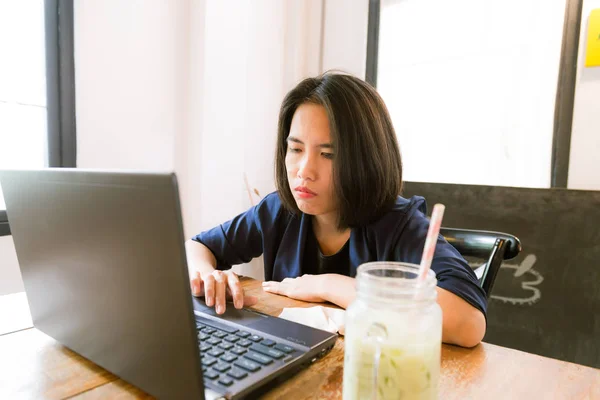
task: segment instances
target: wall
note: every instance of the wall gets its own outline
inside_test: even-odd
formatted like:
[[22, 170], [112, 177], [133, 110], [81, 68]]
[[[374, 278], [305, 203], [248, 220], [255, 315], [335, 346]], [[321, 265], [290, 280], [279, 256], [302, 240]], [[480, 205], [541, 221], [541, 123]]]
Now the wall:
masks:
[[325, 12], [322, 63], [322, 70], [340, 69], [362, 78], [365, 78], [368, 17], [369, 0], [354, 0], [350, 2], [346, 0], [325, 0]]
[[600, 169], [598, 162], [600, 151], [600, 67], [584, 68], [585, 50], [587, 39], [588, 18], [591, 10], [600, 7], [600, 0], [585, 0], [583, 4], [581, 30], [579, 45], [577, 77], [572, 131], [568, 186], [571, 189], [577, 189], [600, 190]]
[[79, 1], [75, 5], [75, 53], [76, 75], [78, 168], [123, 168], [163, 170], [173, 170], [175, 157], [174, 138], [183, 131], [185, 114], [183, 108], [186, 96], [182, 70], [186, 60], [187, 21], [184, 7], [160, 0], [122, 2], [118, 0], [99, 1]]

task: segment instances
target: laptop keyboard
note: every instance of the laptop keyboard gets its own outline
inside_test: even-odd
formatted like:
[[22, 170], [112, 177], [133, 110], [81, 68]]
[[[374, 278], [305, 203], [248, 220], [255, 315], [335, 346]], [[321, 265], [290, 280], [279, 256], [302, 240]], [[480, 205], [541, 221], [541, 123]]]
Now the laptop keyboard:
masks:
[[217, 383], [222, 386], [228, 387], [239, 381], [246, 379], [263, 368], [278, 360], [287, 361], [298, 355], [298, 350], [291, 347], [243, 330], [239, 330], [227, 325], [212, 321], [201, 320], [203, 322], [196, 322], [202, 365], [204, 382]]

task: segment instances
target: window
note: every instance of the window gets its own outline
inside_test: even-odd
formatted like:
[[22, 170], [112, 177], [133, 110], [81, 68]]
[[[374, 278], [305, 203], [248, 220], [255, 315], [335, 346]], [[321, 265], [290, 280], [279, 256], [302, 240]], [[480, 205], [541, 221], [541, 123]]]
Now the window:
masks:
[[[43, 0], [19, 2], [0, 2], [0, 48], [6, 49], [0, 68], [0, 169], [23, 168], [40, 168], [47, 165], [46, 88], [44, 32], [44, 17]], [[5, 209], [4, 199], [0, 196], [0, 210]]]
[[[0, 1], [0, 46], [3, 50], [3, 61], [0, 65], [0, 169], [20, 169], [69, 166], [75, 167], [75, 129], [73, 43], [73, 2], [53, 0]], [[5, 204], [0, 186], [0, 236], [10, 234], [5, 208]]]
[[536, 0], [485, 1], [471, 0], [382, 0], [379, 11], [378, 50], [376, 69], [377, 88], [386, 102], [396, 129], [405, 167], [405, 178], [410, 181], [550, 188], [556, 94], [561, 58], [565, 1], [547, 3]]

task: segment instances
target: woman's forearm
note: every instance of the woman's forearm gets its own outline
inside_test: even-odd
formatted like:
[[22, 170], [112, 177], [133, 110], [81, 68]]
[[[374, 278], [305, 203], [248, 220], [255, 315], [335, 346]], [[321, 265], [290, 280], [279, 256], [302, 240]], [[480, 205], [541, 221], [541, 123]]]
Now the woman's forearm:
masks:
[[[459, 345], [465, 347], [473, 347], [482, 341], [486, 328], [486, 323], [485, 318], [480, 311], [456, 295], [444, 289], [436, 287], [438, 295], [437, 301], [442, 309], [443, 316], [442, 329], [442, 342]], [[319, 289], [321, 298], [338, 306], [346, 309], [355, 298], [356, 292], [355, 279], [346, 276], [335, 274], [323, 274]]]
[[465, 347], [473, 347], [480, 343], [486, 331], [486, 321], [484, 315], [477, 309], [456, 295], [444, 289], [436, 287], [438, 295], [437, 301], [442, 309], [443, 317], [442, 341], [446, 343], [454, 344]]
[[191, 271], [197, 271], [204, 276], [212, 273], [216, 269], [217, 263], [216, 259], [212, 252], [206, 246], [199, 242], [192, 240], [188, 240], [185, 244], [187, 258], [188, 268]]
[[319, 291], [320, 291], [320, 297], [327, 301], [337, 305], [342, 308], [346, 309], [356, 296], [356, 292], [355, 279], [347, 276], [336, 274], [323, 274], [322, 279]]

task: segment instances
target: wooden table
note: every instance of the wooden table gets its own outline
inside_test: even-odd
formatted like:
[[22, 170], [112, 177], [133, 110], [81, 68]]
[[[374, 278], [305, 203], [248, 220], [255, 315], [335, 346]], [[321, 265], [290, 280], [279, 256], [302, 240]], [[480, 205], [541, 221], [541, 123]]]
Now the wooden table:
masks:
[[[442, 372], [440, 382], [440, 398], [449, 399], [600, 399], [600, 370], [530, 354], [484, 343], [471, 350], [443, 344], [442, 355]], [[35, 329], [27, 329], [0, 336], [0, 399], [129, 399], [150, 398], [146, 394], [59, 344], [54, 340]], [[342, 394], [343, 356], [343, 339], [339, 339], [331, 352], [326, 356], [288, 381], [274, 388], [262, 398], [268, 399], [340, 399]], [[284, 307], [307, 307], [311, 304], [263, 292], [259, 282], [244, 277], [243, 284], [248, 293], [260, 297], [260, 302], [254, 309], [273, 315], [278, 315]], [[0, 309], [6, 309], [6, 302], [16, 300], [5, 296], [0, 301]]]

